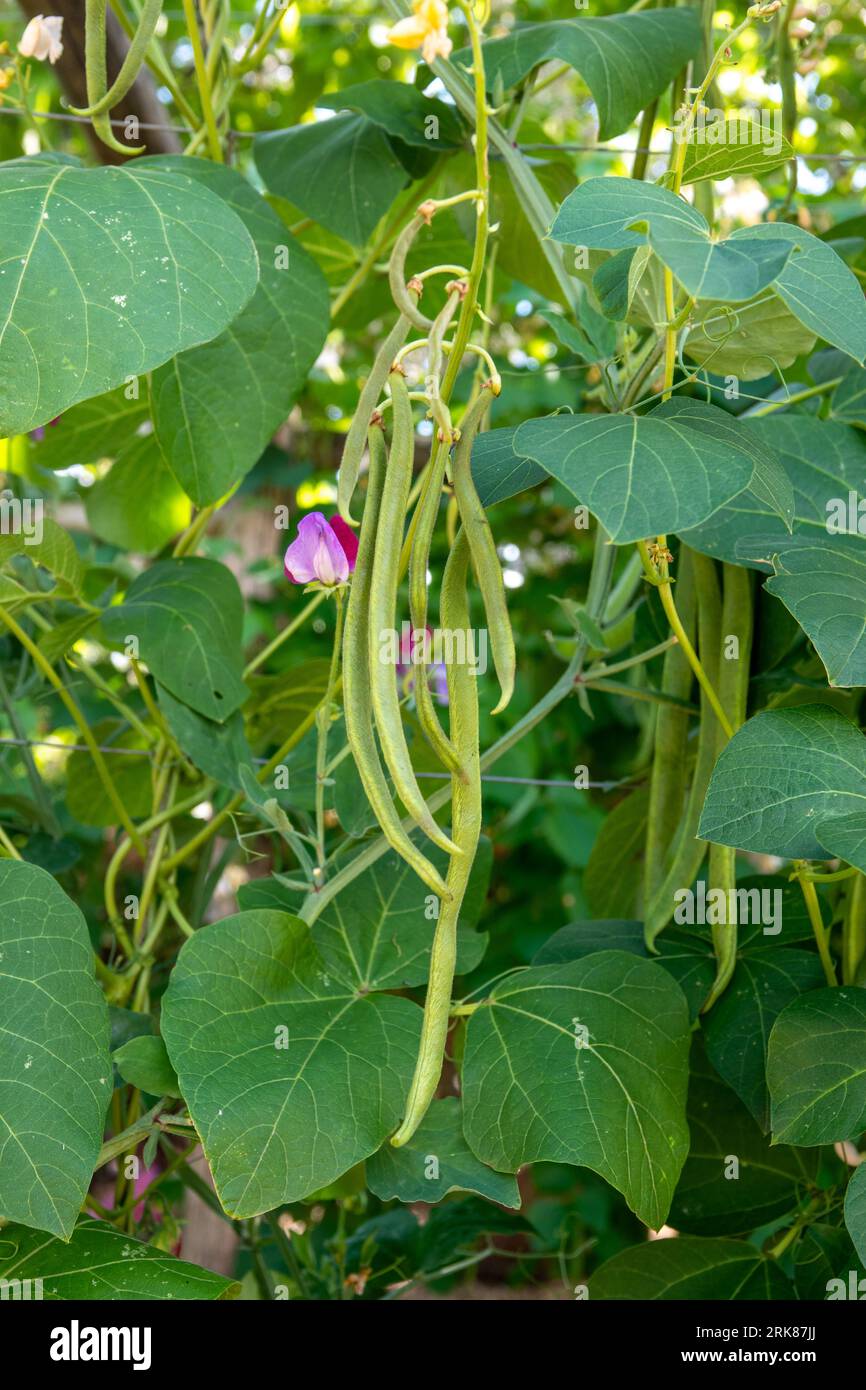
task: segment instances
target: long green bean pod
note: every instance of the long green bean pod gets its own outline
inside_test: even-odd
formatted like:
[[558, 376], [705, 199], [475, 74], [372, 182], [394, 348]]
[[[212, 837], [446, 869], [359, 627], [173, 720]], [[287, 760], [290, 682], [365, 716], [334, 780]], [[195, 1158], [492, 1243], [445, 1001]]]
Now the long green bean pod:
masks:
[[866, 876], [858, 871], [848, 883], [844, 910], [842, 932], [842, 965], [843, 983], [860, 985], [866, 982]]
[[415, 281], [407, 283], [405, 275], [405, 262], [416, 236], [423, 226], [429, 225], [430, 217], [429, 208], [417, 213], [401, 232], [394, 245], [389, 262], [389, 285], [395, 304], [403, 315], [415, 326], [427, 332], [432, 325], [432, 321], [417, 308], [423, 282]]
[[447, 301], [431, 326], [428, 338], [428, 358], [425, 387], [430, 406], [430, 412], [435, 424], [446, 442], [450, 442], [453, 433], [450, 411], [440, 394], [440, 378], [443, 355], [443, 343], [446, 332], [462, 296], [461, 291], [465, 294], [465, 286], [450, 290]]
[[[697, 830], [707, 790], [717, 756], [719, 726], [706, 694], [702, 690], [700, 726], [697, 739], [697, 752], [684, 815], [680, 820], [666, 864], [664, 875], [644, 909], [645, 939], [649, 947], [672, 918], [678, 889], [691, 886], [703, 863], [707, 850], [706, 842], [697, 838]], [[715, 562], [698, 552], [689, 552], [689, 560], [694, 577], [700, 658], [710, 680], [715, 683], [721, 639], [722, 603]]]
[[[670, 843], [671, 827], [678, 823], [684, 802], [687, 774], [686, 751], [689, 717], [686, 711], [674, 705], [664, 705], [658, 710], [652, 768], [644, 866], [644, 902], [650, 903], [663, 877], [665, 857]], [[662, 678], [662, 692], [679, 700], [687, 701], [691, 691], [693, 677], [688, 661], [680, 648], [674, 645], [665, 654]], [[677, 585], [678, 608], [687, 634], [691, 637], [695, 624], [695, 597], [691, 555], [686, 550], [681, 556]]]
[[343, 655], [343, 701], [347, 735], [368, 801], [388, 842], [436, 894], [446, 899], [450, 896], [447, 886], [439, 873], [404, 831], [381, 766], [374, 730], [369, 663], [369, 623], [372, 564], [385, 474], [386, 452], [383, 430], [379, 425], [372, 425], [368, 435], [370, 464], [367, 493], [359, 539], [359, 547], [345, 619]]
[[[736, 655], [728, 656], [720, 646], [717, 667], [718, 674], [717, 691], [735, 733], [746, 718], [753, 632], [752, 577], [750, 570], [725, 563], [723, 572], [722, 642], [737, 639]], [[708, 1012], [730, 983], [737, 961], [738, 925], [734, 909], [732, 921], [712, 925], [711, 929], [716, 960], [716, 977], [701, 1011]], [[732, 891], [736, 885], [736, 851], [729, 846], [710, 844], [708, 887], [723, 890], [728, 907], [736, 901]], [[726, 741], [723, 731], [718, 728], [719, 752]]]
[[358, 524], [350, 514], [351, 503], [357, 483], [371, 417], [377, 405], [395, 356], [408, 337], [410, 320], [407, 315], [401, 314], [376, 356], [369, 375], [361, 391], [356, 411], [345, 440], [338, 473], [338, 510], [344, 521], [353, 526]]
[[[125, 97], [134, 83], [145, 60], [147, 48], [154, 35], [163, 7], [163, 0], [144, 0], [140, 19], [118, 74], [110, 88], [93, 100], [88, 80], [88, 106], [83, 108], [69, 107], [75, 114], [88, 117], [95, 117], [109, 111]], [[100, 8], [101, 37], [103, 61], [101, 67], [94, 67], [94, 73], [98, 84], [105, 80], [105, 4], [103, 0], [101, 5], [93, 8]], [[94, 40], [99, 38], [100, 32], [98, 27]], [[89, 12], [90, 8], [88, 4], [88, 33], [89, 29]], [[86, 51], [88, 46], [86, 35]]]
[[516, 668], [516, 652], [508, 610], [502, 571], [489, 521], [479, 498], [471, 473], [471, 454], [474, 441], [490, 403], [494, 387], [486, 382], [463, 418], [460, 439], [455, 448], [452, 469], [453, 484], [462, 523], [469, 547], [476, 579], [483, 598], [494, 665], [500, 685], [500, 700], [491, 713], [499, 713], [507, 706], [513, 693]]
[[411, 404], [404, 375], [398, 367], [389, 376], [393, 409], [393, 428], [390, 454], [381, 501], [372, 568], [369, 631], [369, 667], [373, 707], [383, 755], [397, 792], [407, 811], [432, 841], [452, 855], [460, 852], [435, 822], [416, 780], [404, 734], [394, 665], [382, 659], [379, 647], [382, 635], [396, 633], [396, 606], [400, 554], [406, 506], [411, 483], [414, 454], [414, 428]]
[[[418, 1056], [403, 1121], [390, 1142], [398, 1147], [408, 1142], [423, 1119], [434, 1096], [440, 1078], [447, 1040], [456, 957], [458, 920], [480, 836], [482, 810], [476, 677], [468, 661], [452, 660], [447, 667], [451, 735], [467, 773], [466, 780], [452, 779], [452, 833], [463, 854], [452, 859], [446, 877], [452, 900], [442, 905], [435, 931]], [[441, 592], [441, 624], [452, 631], [469, 630], [470, 621], [467, 593], [469, 547], [465, 531], [459, 533], [446, 565]]]
[[141, 153], [145, 146], [134, 147], [120, 143], [113, 134], [108, 110], [102, 105], [108, 93], [106, 50], [106, 12], [107, 0], [86, 0], [85, 19], [85, 62], [86, 84], [89, 108], [100, 107], [99, 111], [92, 117], [92, 128], [104, 145], [116, 152], [126, 155]]

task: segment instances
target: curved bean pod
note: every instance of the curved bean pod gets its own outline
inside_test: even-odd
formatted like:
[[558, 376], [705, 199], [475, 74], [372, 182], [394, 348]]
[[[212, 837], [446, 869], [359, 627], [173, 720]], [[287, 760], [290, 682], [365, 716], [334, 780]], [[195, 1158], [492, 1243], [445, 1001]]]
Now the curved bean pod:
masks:
[[484, 601], [494, 664], [501, 690], [500, 700], [491, 713], [497, 714], [507, 706], [513, 693], [516, 667], [515, 645], [509, 617], [502, 571], [489, 521], [476, 490], [471, 472], [471, 454], [473, 443], [488, 408], [493, 388], [486, 383], [463, 418], [461, 437], [455, 449], [452, 467], [453, 484], [462, 523], [466, 534], [476, 578]]
[[400, 554], [406, 506], [411, 483], [414, 454], [414, 428], [411, 405], [403, 372], [398, 369], [389, 375], [393, 406], [393, 429], [391, 450], [381, 501], [372, 568], [369, 629], [369, 667], [373, 707], [383, 755], [398, 795], [409, 813], [432, 841], [453, 855], [461, 852], [435, 822], [416, 780], [404, 734], [394, 667], [381, 659], [379, 644], [382, 634], [396, 632], [396, 604]]
[[[145, 0], [138, 26], [133, 36], [117, 77], [111, 87], [95, 98], [91, 98], [89, 80], [88, 85], [89, 106], [83, 108], [69, 107], [77, 115], [92, 117], [105, 113], [123, 99], [133, 85], [144, 62], [147, 48], [155, 32], [163, 7], [163, 0]], [[102, 0], [100, 16], [103, 60], [105, 51], [105, 4]], [[98, 86], [100, 80], [105, 81], [104, 60], [100, 68], [93, 67]], [[98, 29], [94, 39], [99, 37]]]
[[351, 586], [345, 621], [343, 653], [343, 703], [348, 738], [365, 793], [386, 839], [432, 891], [445, 899], [451, 895], [443, 878], [404, 831], [381, 766], [374, 731], [369, 672], [369, 626], [371, 571], [386, 465], [386, 451], [383, 430], [378, 426], [371, 426], [368, 436], [370, 468], [355, 571]]
[[120, 143], [113, 134], [108, 111], [101, 106], [108, 92], [106, 57], [106, 12], [107, 0], [86, 0], [85, 19], [85, 65], [88, 100], [91, 107], [100, 106], [99, 112], [93, 116], [92, 123], [93, 129], [103, 144], [116, 152], [126, 155], [140, 153], [145, 146], [134, 147]]
[[413, 218], [405, 227], [395, 242], [389, 262], [389, 285], [395, 304], [403, 315], [414, 325], [426, 332], [432, 325], [432, 321], [417, 308], [422, 283], [418, 282], [417, 289], [407, 284], [405, 274], [405, 264], [407, 256], [416, 236], [423, 226], [429, 225], [429, 215], [419, 212]]
[[[468, 662], [451, 662], [448, 667], [451, 733], [467, 775], [465, 782], [453, 778], [452, 815], [453, 834], [463, 854], [451, 860], [446, 878], [452, 900], [442, 905], [435, 931], [418, 1056], [404, 1119], [390, 1142], [397, 1148], [408, 1142], [420, 1124], [435, 1094], [441, 1074], [447, 1039], [456, 958], [458, 921], [481, 831], [482, 799], [478, 737], [478, 702], [475, 676]], [[469, 628], [470, 619], [466, 590], [470, 553], [465, 531], [460, 532], [446, 564], [441, 593], [441, 626], [455, 631]]]
[[359, 525], [350, 514], [351, 502], [357, 483], [371, 417], [377, 405], [395, 356], [408, 336], [411, 321], [407, 315], [401, 314], [379, 351], [359, 397], [357, 408], [345, 440], [338, 473], [338, 511], [345, 522], [353, 526]]

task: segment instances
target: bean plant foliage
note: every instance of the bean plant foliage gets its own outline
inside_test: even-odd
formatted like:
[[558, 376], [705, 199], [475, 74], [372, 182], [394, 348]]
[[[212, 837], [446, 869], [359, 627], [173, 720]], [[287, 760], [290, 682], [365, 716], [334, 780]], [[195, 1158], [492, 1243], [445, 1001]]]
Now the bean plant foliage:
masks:
[[[3, 21], [0, 192], [0, 776], [0, 1279], [40, 1282], [45, 1299], [380, 1299], [486, 1281], [578, 1299], [819, 1300], [866, 1297], [866, 484], [866, 222], [857, 204], [863, 60], [857, 7], [816, 3], [547, 4], [428, 0], [308, 5], [88, 1], [78, 36], [51, 17]], [[210, 1269], [197, 1226], [216, 1227], [224, 1257]]]

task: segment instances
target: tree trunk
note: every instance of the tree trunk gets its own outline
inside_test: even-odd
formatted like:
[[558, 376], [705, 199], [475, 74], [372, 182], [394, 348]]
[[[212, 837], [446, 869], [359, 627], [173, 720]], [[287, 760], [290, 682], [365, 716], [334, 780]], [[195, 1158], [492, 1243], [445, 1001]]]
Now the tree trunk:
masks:
[[[56, 71], [68, 103], [74, 106], [86, 107], [84, 0], [26, 0], [19, 0], [20, 7], [28, 19], [48, 11], [63, 18], [63, 52], [56, 65]], [[111, 112], [113, 120], [135, 115], [142, 127], [169, 124], [170, 118], [164, 106], [159, 102], [150, 70], [145, 65], [126, 96]], [[109, 84], [115, 79], [128, 47], [128, 41], [114, 14], [109, 10], [107, 14], [107, 67]], [[182, 147], [177, 134], [169, 130], [154, 130], [143, 128], [134, 144], [145, 145], [147, 154], [177, 153]], [[89, 124], [84, 127], [98, 161], [105, 164], [124, 163], [123, 157], [102, 144]], [[124, 140], [122, 129], [116, 128], [117, 139]]]

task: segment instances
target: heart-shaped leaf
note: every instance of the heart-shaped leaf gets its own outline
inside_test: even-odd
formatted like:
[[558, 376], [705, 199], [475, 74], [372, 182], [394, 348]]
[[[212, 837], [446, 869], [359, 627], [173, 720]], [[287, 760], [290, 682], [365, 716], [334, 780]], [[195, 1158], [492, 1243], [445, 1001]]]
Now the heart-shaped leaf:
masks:
[[[0, 1216], [69, 1240], [88, 1190], [102, 1141], [104, 1116], [111, 1096], [108, 1007], [94, 977], [93, 956], [88, 929], [81, 912], [46, 871], [26, 862], [0, 861], [0, 1015], [3, 1037], [0, 1071]], [[0, 1242], [8, 1237], [8, 1229], [1, 1229]]]
[[119, 168], [84, 169], [74, 164], [22, 159], [0, 166], [0, 437], [23, 433], [45, 423], [79, 401], [103, 393], [162, 364], [178, 352], [219, 335], [252, 296], [258, 280], [258, 260], [251, 236], [229, 206], [185, 173], [129, 164]]
[[236, 579], [227, 568], [217, 562], [197, 557], [160, 561], [132, 580], [122, 604], [105, 610], [101, 623], [109, 640], [123, 645], [131, 637], [137, 638], [140, 655], [155, 677], [176, 697], [206, 717], [222, 723], [242, 704], [249, 694], [242, 677], [241, 637], [243, 605]]
[[657, 1240], [623, 1251], [606, 1262], [590, 1279], [590, 1299], [645, 1300], [773, 1301], [790, 1299], [793, 1294], [791, 1285], [775, 1261], [764, 1256], [752, 1245], [742, 1241], [685, 1236], [675, 1240]]
[[468, 1025], [463, 1073], [464, 1127], [469, 1146], [481, 1161], [499, 1170], [515, 1171], [526, 1162], [547, 1160], [591, 1167], [620, 1191], [641, 1220], [654, 1227], [663, 1224], [689, 1143], [684, 1113], [688, 1066], [689, 1026], [687, 1005], [681, 990], [660, 966], [619, 951], [603, 951], [569, 964], [530, 968], [499, 983], [473, 1012]]
[[305, 923], [280, 911], [256, 910], [229, 917], [196, 933], [182, 948], [162, 1007], [162, 1034], [207, 1157], [222, 1205], [236, 1219], [257, 1215], [324, 1187], [379, 1148], [401, 1117], [417, 1051], [422, 1011], [406, 999], [351, 989], [330, 975]]
[[699, 837], [741, 849], [790, 858], [827, 858], [827, 854], [818, 837], [823, 822], [866, 808], [866, 739], [857, 727], [831, 707], [819, 705], [766, 711], [745, 722], [721, 752], [712, 775], [699, 826]]
[[[771, 171], [794, 156], [794, 149], [782, 135], [763, 119], [753, 120], [734, 116], [720, 120], [706, 121], [695, 127], [687, 144], [682, 182], [686, 185], [707, 179], [719, 180], [731, 177], [760, 176]], [[766, 113], [774, 117], [779, 113]]]
[[182, 170], [219, 197], [237, 214], [255, 243], [261, 274], [255, 294], [226, 330], [207, 344], [180, 354], [154, 374], [151, 383], [154, 428], [161, 451], [180, 485], [199, 507], [215, 503], [239, 482], [259, 459], [272, 434], [286, 418], [322, 346], [329, 327], [329, 301], [326, 281], [316, 262], [290, 234], [276, 213], [237, 171], [202, 160], [191, 161], [179, 156], [138, 162], [137, 167]]

